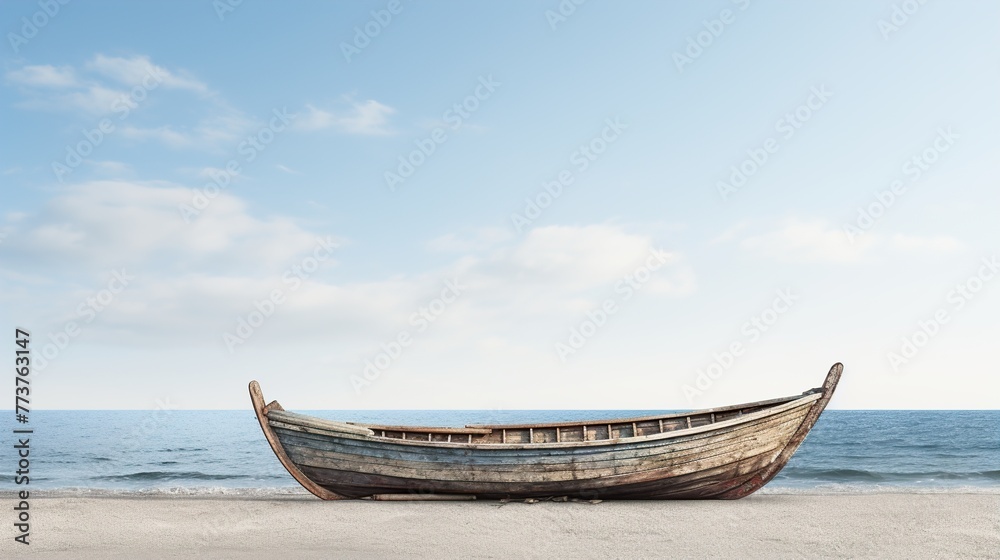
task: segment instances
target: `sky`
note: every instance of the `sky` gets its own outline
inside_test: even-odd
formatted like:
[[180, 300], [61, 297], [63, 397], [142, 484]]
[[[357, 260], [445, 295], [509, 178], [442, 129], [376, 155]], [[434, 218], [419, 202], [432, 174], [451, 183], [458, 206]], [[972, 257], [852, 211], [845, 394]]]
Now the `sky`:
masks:
[[241, 2], [202, 0], [161, 3], [4, 2], [3, 9], [0, 163], [0, 315], [13, 361], [16, 327], [30, 332], [34, 409], [247, 409], [246, 385], [252, 378], [289, 409], [689, 409], [796, 394], [819, 385], [833, 362], [846, 364], [832, 409], [980, 409], [1000, 407], [1000, 374], [994, 354], [1000, 334], [1000, 230], [996, 222], [1000, 136], [1000, 5], [994, 2], [838, 1], [591, 2], [414, 3]]

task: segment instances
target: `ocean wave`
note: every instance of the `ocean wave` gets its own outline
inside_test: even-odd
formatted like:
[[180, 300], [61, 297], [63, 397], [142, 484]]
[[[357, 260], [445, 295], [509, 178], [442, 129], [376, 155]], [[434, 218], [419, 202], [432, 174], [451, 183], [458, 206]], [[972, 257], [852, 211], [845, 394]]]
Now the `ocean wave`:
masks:
[[882, 472], [859, 469], [849, 469], [837, 468], [827, 469], [816, 467], [798, 467], [788, 466], [780, 473], [779, 477], [792, 480], [803, 481], [854, 482], [907, 482], [912, 483], [930, 481], [985, 481], [1000, 480], [1000, 471], [981, 471], [965, 472], [943, 471], [903, 472]]
[[875, 481], [883, 479], [880, 475], [871, 471], [855, 469], [827, 469], [808, 467], [787, 467], [779, 474], [789, 478], [797, 478], [813, 480], [855, 481], [860, 480]]
[[205, 473], [198, 471], [142, 471], [132, 473], [89, 477], [90, 480], [100, 480], [120, 482], [147, 482], [166, 481], [183, 479], [194, 480], [228, 480], [251, 479], [258, 478], [252, 475], [230, 474], [215, 474]]

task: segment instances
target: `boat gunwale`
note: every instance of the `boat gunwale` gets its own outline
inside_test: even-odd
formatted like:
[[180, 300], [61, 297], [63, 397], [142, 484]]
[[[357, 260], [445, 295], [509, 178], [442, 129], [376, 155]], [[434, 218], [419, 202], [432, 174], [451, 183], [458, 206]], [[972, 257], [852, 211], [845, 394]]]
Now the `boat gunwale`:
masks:
[[[563, 442], [517, 443], [480, 443], [432, 441], [391, 438], [375, 435], [365, 436], [342, 432], [329, 432], [316, 428], [275, 421], [281, 424], [286, 424], [300, 428], [307, 433], [364, 441], [373, 440], [401, 445], [431, 447], [479, 449], [555, 449], [581, 447], [616, 446], [620, 444], [672, 439], [730, 427], [749, 422], [753, 422], [771, 415], [816, 402], [823, 396], [823, 392], [807, 392], [794, 400], [751, 413], [705, 425], [660, 433], [600, 440]], [[698, 415], [699, 411], [681, 416]], [[581, 422], [570, 425], [585, 425]], [[412, 429], [417, 433], [421, 430]]]
[[[548, 423], [502, 424], [470, 424], [465, 428], [504, 429], [523, 429], [530, 428], [541, 429], [555, 427], [568, 427], [586, 425], [594, 425], [628, 423], [664, 419], [662, 420], [688, 417], [714, 413], [727, 412], [760, 406], [770, 406], [797, 400], [817, 390], [813, 389], [797, 395], [713, 408], [693, 410], [684, 412], [672, 412], [664, 414], [648, 415], [633, 417], [594, 419]], [[375, 425], [364, 424], [365, 427], [374, 427]]]
[[426, 432], [443, 434], [474, 435], [489, 435], [497, 428], [489, 427], [470, 426], [462, 427], [424, 426], [390, 425], [351, 422], [345, 422], [343, 423], [371, 430], [413, 432]]

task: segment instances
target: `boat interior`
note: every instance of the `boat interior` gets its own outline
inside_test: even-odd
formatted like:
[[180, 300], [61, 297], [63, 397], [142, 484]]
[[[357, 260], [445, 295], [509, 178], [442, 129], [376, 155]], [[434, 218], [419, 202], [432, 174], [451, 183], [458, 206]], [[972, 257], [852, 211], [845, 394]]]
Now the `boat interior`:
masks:
[[711, 409], [628, 418], [531, 424], [468, 425], [464, 427], [434, 427], [400, 426], [347, 422], [333, 422], [282, 411], [269, 412], [271, 422], [303, 424], [306, 420], [315, 428], [338, 431], [398, 440], [471, 444], [496, 444], [572, 442], [611, 440], [659, 434], [710, 425], [779, 406], [819, 391], [815, 389], [801, 395]]

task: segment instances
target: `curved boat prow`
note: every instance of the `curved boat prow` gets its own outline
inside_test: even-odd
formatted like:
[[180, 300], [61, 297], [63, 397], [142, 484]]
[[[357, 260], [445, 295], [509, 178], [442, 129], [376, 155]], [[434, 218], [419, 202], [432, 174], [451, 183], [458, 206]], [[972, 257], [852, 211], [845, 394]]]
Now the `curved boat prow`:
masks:
[[287, 455], [278, 438], [268, 422], [267, 413], [273, 410], [280, 411], [284, 410], [276, 400], [266, 405], [259, 383], [254, 379], [249, 385], [249, 391], [254, 409], [264, 435], [276, 456], [292, 477], [311, 493], [324, 500], [334, 500], [345, 498], [318, 485], [308, 478], [298, 469]]
[[839, 381], [843, 370], [843, 364], [839, 362], [832, 366], [826, 378], [822, 387], [825, 392], [829, 392], [829, 396], [831, 396]]
[[730, 490], [716, 497], [723, 499], [738, 499], [749, 495], [758, 490], [772, 479], [787, 463], [814, 425], [832, 397], [843, 371], [843, 363], [837, 362], [830, 369], [821, 387], [814, 389], [810, 393], [821, 392], [821, 397], [813, 403], [812, 407], [788, 443], [767, 469], [749, 480]]

